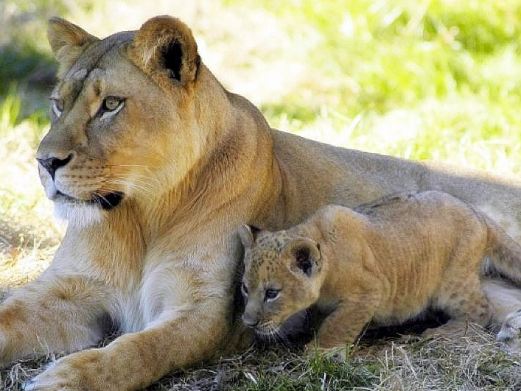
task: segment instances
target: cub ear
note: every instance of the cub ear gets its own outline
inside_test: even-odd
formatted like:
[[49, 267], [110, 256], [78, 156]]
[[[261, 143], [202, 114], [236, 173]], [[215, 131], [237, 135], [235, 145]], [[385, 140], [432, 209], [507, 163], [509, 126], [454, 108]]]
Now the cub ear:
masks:
[[245, 248], [249, 248], [252, 247], [258, 234], [260, 231], [260, 229], [256, 227], [244, 224], [239, 228], [238, 233], [242, 243]]
[[78, 26], [64, 19], [58, 17], [49, 18], [47, 33], [49, 42], [54, 55], [60, 64], [60, 69], [59, 73], [62, 73], [68, 69], [79, 57], [88, 44], [99, 40], [98, 38], [88, 33]]
[[286, 246], [285, 252], [289, 253], [290, 259], [290, 264], [289, 266], [291, 271], [302, 273], [309, 277], [310, 276], [319, 270], [321, 257], [320, 248], [319, 244], [310, 239], [304, 238], [306, 239], [298, 239], [293, 241]]
[[137, 32], [129, 49], [129, 58], [145, 72], [154, 77], [158, 77], [163, 81], [174, 80], [184, 85], [195, 80], [200, 61], [195, 40], [189, 27], [178, 19], [168, 16], [157, 16], [146, 21]]

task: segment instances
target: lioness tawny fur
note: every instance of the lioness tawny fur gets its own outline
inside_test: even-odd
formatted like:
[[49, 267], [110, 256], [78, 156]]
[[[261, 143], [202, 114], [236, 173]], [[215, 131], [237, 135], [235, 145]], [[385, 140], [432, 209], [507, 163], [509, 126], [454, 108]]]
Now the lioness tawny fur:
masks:
[[445, 193], [434, 191], [417, 193], [404, 193], [387, 197], [353, 210], [339, 206], [327, 206], [319, 210], [305, 222], [287, 230], [275, 232], [261, 231], [253, 234], [248, 226], [242, 226], [240, 233], [245, 249], [245, 270], [242, 290], [248, 301], [243, 318], [247, 325], [255, 327], [260, 334], [276, 334], [280, 326], [292, 315], [311, 306], [325, 312], [332, 311], [325, 319], [318, 332], [317, 338], [320, 348], [331, 348], [352, 344], [369, 321], [379, 325], [397, 324], [415, 317], [430, 307], [446, 311], [452, 322], [473, 321], [486, 326], [493, 313], [481, 287], [480, 277], [485, 255], [493, 257], [492, 267], [516, 281], [521, 281], [521, 247], [491, 220], [465, 203]]

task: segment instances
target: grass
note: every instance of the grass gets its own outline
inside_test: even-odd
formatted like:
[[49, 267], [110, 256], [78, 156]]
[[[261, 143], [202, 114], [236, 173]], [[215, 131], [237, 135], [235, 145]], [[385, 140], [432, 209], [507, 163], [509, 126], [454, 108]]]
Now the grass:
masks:
[[[345, 362], [340, 363], [330, 358], [317, 355], [307, 358], [295, 352], [278, 347], [267, 350], [252, 349], [240, 355], [223, 359], [188, 370], [175, 372], [148, 388], [149, 391], [170, 390], [230, 390], [260, 391], [369, 390], [381, 391], [394, 390], [421, 391], [436, 390], [464, 390], [468, 391], [517, 390], [521, 387], [521, 378], [519, 374], [521, 363], [518, 356], [509, 354], [498, 348], [490, 334], [475, 326], [470, 326], [466, 334], [423, 338], [416, 336], [407, 336], [384, 339], [363, 339], [359, 346], [352, 351]], [[7, 390], [19, 390], [24, 381], [38, 374], [45, 362], [56, 357], [48, 357], [37, 361], [22, 361], [10, 368], [0, 372], [0, 384]]]
[[[52, 206], [45, 198], [37, 177], [34, 155], [38, 143], [48, 127], [46, 96], [49, 92], [55, 68], [45, 38], [45, 18], [55, 14], [68, 17], [99, 36], [138, 27], [148, 16], [167, 13], [179, 16], [192, 26], [204, 61], [228, 88], [248, 97], [262, 109], [272, 126], [333, 144], [414, 159], [429, 159], [511, 175], [521, 174], [521, 23], [521, 0], [410, 0], [341, 0], [313, 1], [233, 0], [181, 2], [158, 0], [152, 4], [137, 0], [124, 1], [6, 0], [0, 3], [0, 21], [6, 34], [0, 34], [0, 225], [0, 286], [5, 289], [21, 284], [35, 277], [49, 262], [61, 236], [63, 228], [52, 222]], [[410, 337], [365, 340], [344, 365], [324, 358], [307, 359], [295, 353], [282, 350], [254, 351], [169, 376], [149, 389], [156, 390], [202, 389], [259, 390], [521, 390], [520, 357], [501, 351], [490, 333], [472, 328], [468, 335], [429, 339]], [[0, 384], [7, 390], [18, 390], [22, 381], [38, 372], [45, 359], [19, 363], [0, 372]]]

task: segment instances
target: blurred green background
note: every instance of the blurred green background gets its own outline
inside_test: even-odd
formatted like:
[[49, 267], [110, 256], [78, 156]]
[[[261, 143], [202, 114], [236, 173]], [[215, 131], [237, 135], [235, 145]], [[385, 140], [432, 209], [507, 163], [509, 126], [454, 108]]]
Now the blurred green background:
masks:
[[186, 21], [193, 29], [204, 61], [228, 89], [245, 95], [262, 109], [272, 126], [308, 137], [343, 146], [415, 159], [428, 159], [494, 171], [504, 175], [517, 175], [521, 169], [521, 0], [440, 0], [424, 1], [314, 0], [262, 1], [244, 0], [152, 1], [124, 0], [0, 0], [0, 285], [21, 283], [46, 265], [62, 232], [51, 222], [52, 206], [46, 200], [37, 178], [34, 154], [37, 144], [48, 128], [47, 97], [52, 87], [55, 67], [46, 38], [46, 19], [54, 14], [66, 17], [100, 38], [120, 30], [136, 29], [149, 17], [159, 14], [175, 15]]

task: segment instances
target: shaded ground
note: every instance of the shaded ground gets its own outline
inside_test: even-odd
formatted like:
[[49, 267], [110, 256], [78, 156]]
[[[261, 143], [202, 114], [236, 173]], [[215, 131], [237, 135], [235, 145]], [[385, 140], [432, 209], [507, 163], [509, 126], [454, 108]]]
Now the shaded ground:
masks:
[[[491, 335], [476, 326], [469, 326], [465, 334], [433, 338], [424, 338], [412, 336], [363, 340], [350, 355], [345, 363], [339, 363], [330, 358], [317, 356], [306, 358], [299, 354], [282, 348], [267, 350], [250, 350], [241, 355], [223, 359], [215, 363], [207, 363], [198, 368], [172, 373], [146, 390], [250, 390], [260, 391], [283, 390], [404, 390], [416, 391], [427, 390], [463, 390], [467, 391], [502, 390], [519, 390], [521, 386], [521, 364], [519, 356], [511, 355], [498, 348]], [[38, 374], [46, 360], [20, 361], [11, 368], [0, 372], [1, 382], [5, 390], [20, 390], [22, 382]]]

